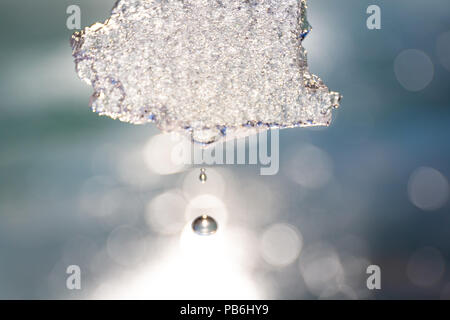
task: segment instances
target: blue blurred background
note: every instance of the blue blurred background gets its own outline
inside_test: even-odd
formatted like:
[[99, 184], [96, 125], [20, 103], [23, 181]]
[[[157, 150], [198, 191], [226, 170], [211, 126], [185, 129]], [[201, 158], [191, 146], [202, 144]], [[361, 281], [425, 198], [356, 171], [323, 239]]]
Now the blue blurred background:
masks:
[[[15, 299], [187, 298], [366, 299], [450, 298], [450, 223], [448, 178], [450, 174], [450, 3], [446, 0], [350, 1], [310, 0], [308, 17], [314, 29], [303, 44], [308, 49], [310, 70], [321, 77], [330, 89], [343, 93], [344, 98], [331, 126], [325, 129], [293, 129], [280, 132], [280, 172], [274, 176], [260, 176], [257, 166], [225, 166], [208, 168], [208, 182], [203, 186], [198, 181], [198, 168], [170, 166], [170, 142], [152, 126], [134, 126], [98, 116], [90, 111], [88, 105], [91, 88], [80, 81], [75, 74], [69, 39], [73, 31], [66, 28], [67, 7], [74, 4], [81, 7], [83, 27], [106, 19], [115, 1], [1, 0], [0, 9], [0, 298]], [[188, 228], [193, 214], [204, 208], [210, 209], [222, 228], [216, 238], [198, 238]], [[381, 7], [382, 30], [368, 30], [366, 8], [373, 3]], [[382, 290], [368, 290], [366, 269], [371, 263], [381, 267]], [[81, 266], [82, 290], [67, 290], [68, 265]]]

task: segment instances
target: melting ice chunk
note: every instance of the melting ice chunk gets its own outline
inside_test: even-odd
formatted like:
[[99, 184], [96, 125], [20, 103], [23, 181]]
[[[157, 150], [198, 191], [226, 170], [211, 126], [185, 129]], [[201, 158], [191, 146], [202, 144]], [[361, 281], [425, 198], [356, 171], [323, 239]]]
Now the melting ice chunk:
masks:
[[154, 122], [162, 131], [175, 131], [189, 134], [194, 141], [209, 145], [225, 137], [245, 136], [255, 131], [272, 127], [285, 128], [300, 126], [327, 126], [331, 120], [331, 110], [339, 105], [340, 95], [329, 90], [318, 77], [309, 73], [306, 52], [302, 46], [302, 40], [307, 36], [311, 29], [306, 16], [306, 0], [260, 1], [224, 0], [219, 1], [203, 0], [168, 1], [146, 0], [119, 0], [113, 10], [111, 17], [103, 24], [97, 23], [73, 35], [71, 40], [78, 76], [93, 86], [94, 92], [91, 99], [92, 110], [100, 114], [135, 124]]

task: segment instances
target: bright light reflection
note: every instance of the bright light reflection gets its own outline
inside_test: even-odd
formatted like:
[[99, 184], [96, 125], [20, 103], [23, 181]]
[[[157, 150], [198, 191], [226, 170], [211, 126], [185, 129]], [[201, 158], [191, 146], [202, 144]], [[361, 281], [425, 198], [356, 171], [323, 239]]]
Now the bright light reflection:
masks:
[[186, 167], [186, 163], [188, 163], [188, 150], [191, 143], [184, 138], [175, 134], [159, 134], [152, 137], [144, 148], [143, 153], [146, 164], [152, 172], [162, 175], [169, 175], [183, 171]]
[[234, 254], [234, 249], [243, 244], [234, 242], [232, 234], [220, 228], [216, 234], [211, 236], [198, 236], [192, 230], [188, 223], [181, 235], [179, 243], [169, 248], [166, 256], [153, 261], [149, 260], [139, 269], [125, 275], [114, 284], [107, 284], [99, 288], [93, 297], [97, 299], [241, 299], [264, 299], [264, 293], [262, 288], [258, 287], [251, 277], [251, 270], [244, 267], [244, 260], [250, 258]]

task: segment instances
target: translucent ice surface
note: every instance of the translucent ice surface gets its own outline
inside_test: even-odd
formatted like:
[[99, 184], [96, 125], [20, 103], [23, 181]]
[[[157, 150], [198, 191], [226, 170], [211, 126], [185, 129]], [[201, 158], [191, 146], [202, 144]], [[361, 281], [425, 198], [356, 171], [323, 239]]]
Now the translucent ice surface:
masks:
[[106, 116], [135, 124], [154, 122], [162, 130], [168, 132], [174, 131], [189, 134], [195, 142], [207, 144], [218, 141], [222, 138], [241, 136], [272, 127], [284, 128], [300, 126], [327, 126], [331, 120], [331, 110], [339, 105], [340, 95], [329, 90], [318, 77], [309, 73], [306, 52], [302, 46], [302, 41], [311, 30], [306, 17], [306, 0], [183, 0], [119, 0], [107, 21], [95, 24], [73, 35], [71, 41], [78, 75], [95, 89], [90, 102], [93, 111]]

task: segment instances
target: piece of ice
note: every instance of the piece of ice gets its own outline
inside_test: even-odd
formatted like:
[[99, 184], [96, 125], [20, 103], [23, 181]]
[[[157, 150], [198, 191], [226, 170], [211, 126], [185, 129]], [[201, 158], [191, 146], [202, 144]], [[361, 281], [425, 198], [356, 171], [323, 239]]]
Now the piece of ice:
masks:
[[306, 16], [306, 0], [119, 0], [113, 9], [111, 17], [103, 23], [97, 23], [73, 35], [71, 40], [78, 76], [94, 88], [90, 104], [94, 112], [134, 124], [153, 122], [162, 130], [188, 133], [196, 143], [208, 144], [224, 138], [247, 135], [259, 130], [273, 127], [284, 128], [300, 126], [327, 126], [331, 120], [331, 110], [339, 105], [340, 95], [329, 90], [318, 77], [309, 73], [306, 51], [302, 46], [302, 40], [307, 36], [311, 29]]

